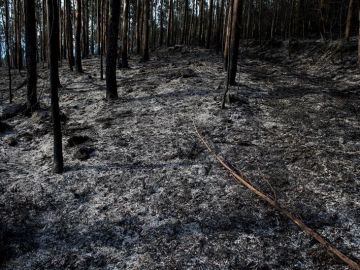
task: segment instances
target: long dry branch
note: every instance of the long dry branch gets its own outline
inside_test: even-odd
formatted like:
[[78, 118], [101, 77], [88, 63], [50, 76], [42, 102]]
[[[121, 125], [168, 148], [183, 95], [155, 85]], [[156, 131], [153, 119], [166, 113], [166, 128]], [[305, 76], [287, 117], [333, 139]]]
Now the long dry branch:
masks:
[[289, 219], [299, 227], [303, 231], [317, 241], [329, 252], [333, 254], [350, 267], [355, 270], [360, 270], [360, 265], [356, 262], [344, 254], [328, 241], [313, 229], [308, 226], [300, 219], [295, 215], [288, 210], [282, 207], [273, 199], [268, 195], [256, 188], [249, 179], [239, 173], [227, 162], [222, 158], [211, 148], [209, 144], [199, 131], [195, 123], [193, 123], [197, 135], [200, 140], [221, 165], [235, 178], [235, 180], [243, 185], [271, 206], [277, 210], [283, 215]]

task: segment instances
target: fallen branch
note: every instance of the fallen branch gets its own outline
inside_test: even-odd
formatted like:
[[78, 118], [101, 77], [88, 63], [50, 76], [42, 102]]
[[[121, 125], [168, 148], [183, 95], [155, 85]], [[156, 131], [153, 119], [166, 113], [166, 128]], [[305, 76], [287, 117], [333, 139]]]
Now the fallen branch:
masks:
[[200, 140], [221, 165], [235, 178], [235, 180], [243, 185], [263, 200], [269, 204], [283, 215], [288, 218], [299, 227], [303, 231], [317, 241], [329, 252], [336, 256], [350, 267], [356, 270], [360, 270], [360, 265], [356, 262], [344, 254], [313, 229], [306, 225], [302, 220], [286, 209], [281, 207], [277, 202], [268, 195], [264, 193], [255, 187], [249, 179], [239, 173], [227, 162], [219, 156], [216, 153], [210, 146], [206, 140], [200, 133], [194, 122], [193, 122], [196, 133]]
[[17, 91], [18, 90], [27, 84], [27, 79], [26, 79], [18, 86], [17, 86], [15, 90]]

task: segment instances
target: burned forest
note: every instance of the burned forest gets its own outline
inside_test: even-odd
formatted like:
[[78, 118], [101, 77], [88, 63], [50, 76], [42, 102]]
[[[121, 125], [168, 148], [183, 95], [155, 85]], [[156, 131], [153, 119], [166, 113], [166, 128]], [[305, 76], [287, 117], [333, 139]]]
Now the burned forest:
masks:
[[350, 0], [0, 0], [0, 270], [34, 270], [201, 269], [360, 270], [360, 1]]

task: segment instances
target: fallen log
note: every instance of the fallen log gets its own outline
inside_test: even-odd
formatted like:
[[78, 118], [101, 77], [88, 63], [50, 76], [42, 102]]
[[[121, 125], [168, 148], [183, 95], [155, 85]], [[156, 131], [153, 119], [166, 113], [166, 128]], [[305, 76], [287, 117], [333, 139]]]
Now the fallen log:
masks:
[[229, 172], [237, 182], [243, 185], [275, 209], [279, 211], [281, 214], [289, 219], [295, 224], [304, 232], [321, 244], [327, 251], [337, 257], [351, 268], [355, 270], [360, 270], [360, 264], [350, 258], [344, 254], [322, 236], [317, 232], [313, 229], [308, 226], [299, 218], [288, 210], [282, 207], [271, 197], [254, 186], [250, 180], [243, 175], [236, 171], [231, 164], [219, 156], [210, 146], [206, 139], [202, 136], [194, 122], [193, 123], [194, 127], [197, 135], [200, 140], [208, 150], [215, 158], [221, 165], [221, 166]]

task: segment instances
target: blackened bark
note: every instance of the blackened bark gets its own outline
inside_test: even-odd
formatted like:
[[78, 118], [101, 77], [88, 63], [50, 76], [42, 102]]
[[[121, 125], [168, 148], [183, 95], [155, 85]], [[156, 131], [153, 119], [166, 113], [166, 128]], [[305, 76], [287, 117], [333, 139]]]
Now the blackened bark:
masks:
[[49, 46], [50, 74], [51, 101], [52, 117], [53, 122], [54, 150], [54, 166], [53, 171], [56, 173], [62, 173], [63, 171], [62, 137], [61, 130], [59, 103], [58, 92], [58, 64], [59, 42], [59, 29], [58, 4], [57, 0], [47, 0], [48, 8], [48, 24]]
[[143, 37], [142, 42], [143, 40], [142, 60], [144, 61], [148, 61], [149, 59], [149, 13], [150, 11], [149, 0], [144, 0], [144, 7], [143, 22], [144, 22], [143, 29]]
[[72, 72], [74, 64], [73, 44], [73, 38], [72, 19], [72, 15], [71, 4], [70, 0], [65, 0], [66, 16], [66, 32], [67, 50], [67, 54], [69, 67]]
[[35, 14], [35, 0], [28, 0], [24, 2], [25, 16], [25, 32], [26, 54], [27, 80], [27, 108], [30, 112], [36, 109], [37, 105], [37, 91], [36, 87], [37, 81], [37, 62], [36, 58], [37, 50], [36, 23]]
[[215, 0], [210, 0], [209, 15], [209, 20], [208, 18], [209, 23], [207, 29], [207, 35], [206, 48], [208, 49], [210, 48], [211, 36], [212, 32], [213, 13], [213, 1]]
[[358, 64], [360, 68], [360, 2], [359, 0], [358, 13]]
[[82, 13], [81, 1], [83, 0], [77, 0], [77, 9], [76, 24], [76, 28], [75, 47], [76, 45], [75, 51], [76, 63], [76, 68], [77, 72], [81, 73], [83, 72], [81, 58], [81, 24], [82, 18], [81, 11]]
[[163, 44], [163, 37], [164, 33], [163, 18], [163, 1], [165, 0], [161, 0], [160, 5], [160, 29], [159, 44], [160, 48]]
[[200, 16], [199, 37], [198, 35], [199, 40], [199, 44], [200, 46], [204, 46], [205, 45], [204, 32], [205, 28], [204, 19], [204, 1], [206, 0], [200, 0]]
[[351, 29], [351, 25], [353, 12], [353, 0], [350, 0], [349, 3], [347, 16], [346, 25], [345, 36], [345, 40], [349, 41]]
[[107, 99], [116, 99], [118, 98], [116, 78], [116, 67], [117, 53], [118, 45], [117, 47], [118, 33], [119, 24], [120, 4], [120, 0], [110, 0], [110, 15], [108, 28], [107, 33], [107, 44], [106, 67], [106, 95]]
[[140, 54], [141, 44], [141, 20], [142, 22], [141, 15], [141, 10], [142, 2], [141, 0], [137, 0], [136, 5], [136, 51], [139, 55]]
[[128, 68], [128, 27], [129, 21], [128, 23], [129, 5], [129, 0], [124, 0], [123, 13], [123, 29], [122, 27], [123, 33], [123, 37], [122, 56], [122, 67], [124, 68]]
[[[216, 41], [216, 49], [217, 53], [219, 53], [222, 46], [222, 36], [221, 29], [222, 29], [221, 25], [223, 21], [223, 20], [224, 0], [217, 0], [217, 14], [217, 22], [215, 39]], [[219, 1], [221, 1], [221, 5], [219, 10], [219, 8]]]
[[230, 50], [229, 52], [230, 54], [229, 61], [230, 59], [229, 68], [230, 68], [229, 73], [229, 81], [230, 85], [235, 85], [235, 81], [237, 69], [238, 51], [240, 36], [240, 29], [242, 10], [242, 4], [243, 0], [234, 0], [233, 13], [232, 18], [233, 16], [231, 28]]
[[11, 69], [10, 52], [9, 33], [9, 1], [7, 0], [5, 0], [5, 25], [6, 23], [5, 30], [6, 48], [6, 55], [8, 72], [9, 90], [9, 102], [12, 103], [13, 94], [12, 93], [12, 80]]
[[182, 33], [181, 40], [181, 44], [185, 44], [185, 40], [187, 31], [188, 11], [188, 0], [184, 0], [184, 5], [183, 20]]
[[2, 57], [3, 53], [2, 50], [3, 52], [2, 44], [3, 44], [2, 40], [2, 36], [0, 34], [0, 66], [1, 68], [3, 63], [2, 62]]
[[173, 26], [173, 0], [169, 0], [168, 9], [168, 18], [167, 29], [167, 46], [170, 46], [172, 43]]

